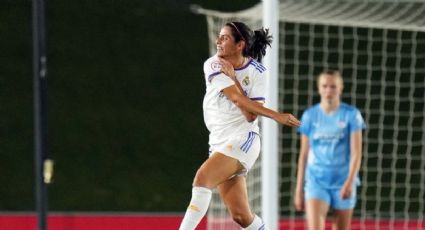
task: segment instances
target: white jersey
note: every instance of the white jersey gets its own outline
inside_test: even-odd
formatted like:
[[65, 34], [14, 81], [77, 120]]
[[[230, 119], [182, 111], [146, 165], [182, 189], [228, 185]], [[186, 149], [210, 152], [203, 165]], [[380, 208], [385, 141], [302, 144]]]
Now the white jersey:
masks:
[[[230, 78], [220, 71], [221, 66], [218, 57], [214, 55], [204, 62], [204, 70], [206, 86], [206, 92], [203, 103], [204, 121], [210, 133], [209, 140], [210, 145], [222, 143], [227, 140], [232, 136], [239, 135], [251, 132], [259, 133], [258, 119], [252, 122], [248, 122], [238, 107], [223, 94], [223, 89], [235, 84]], [[266, 84], [264, 71], [266, 71], [265, 67], [254, 59], [250, 58], [247, 64], [240, 68], [235, 69], [236, 77], [240, 83], [246, 96], [252, 100], [264, 102], [265, 84]]]

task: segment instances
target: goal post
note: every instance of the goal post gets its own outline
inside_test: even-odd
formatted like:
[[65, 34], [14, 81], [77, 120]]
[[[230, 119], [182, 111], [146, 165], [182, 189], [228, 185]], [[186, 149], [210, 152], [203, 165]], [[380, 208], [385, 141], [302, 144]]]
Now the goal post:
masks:
[[[363, 160], [360, 172], [362, 182], [358, 192], [358, 199], [354, 214], [352, 229], [425, 229], [424, 215], [425, 211], [425, 16], [425, 1], [393, 0], [281, 0], [279, 4], [279, 55], [278, 110], [291, 112], [299, 117], [306, 108], [319, 101], [316, 86], [315, 78], [323, 69], [332, 68], [342, 70], [345, 85], [342, 100], [358, 107], [364, 116], [367, 126], [363, 139]], [[279, 129], [279, 180], [279, 215], [281, 229], [298, 229], [303, 223], [303, 213], [296, 212], [293, 206], [293, 194], [296, 181], [296, 170], [299, 148], [299, 136], [294, 129]], [[229, 20], [239, 20], [245, 22], [252, 28], [262, 27], [262, 2], [245, 11], [226, 13], [202, 9], [196, 11], [206, 15], [211, 42], [211, 53], [215, 53], [214, 41], [219, 29]], [[261, 190], [261, 163], [266, 153], [261, 153], [260, 158], [247, 178], [251, 205], [255, 212], [261, 212], [261, 198], [264, 194]], [[219, 199], [213, 201], [208, 216], [208, 229], [237, 229], [220, 224], [216, 221], [228, 218], [228, 214], [222, 205], [216, 210]]]
[[[261, 189], [261, 217], [266, 224], [269, 230], [279, 230], [279, 150], [279, 128], [277, 123], [273, 120], [266, 118], [262, 118], [261, 124], [262, 146], [261, 152], [266, 154], [262, 154], [261, 175], [262, 180]], [[273, 42], [271, 48], [269, 46], [263, 61], [268, 71], [266, 73], [266, 97], [265, 106], [271, 109], [278, 111], [279, 103], [278, 96], [279, 52], [279, 36], [273, 36]], [[263, 0], [263, 24], [269, 31], [272, 35], [279, 35], [279, 5], [278, 0]]]

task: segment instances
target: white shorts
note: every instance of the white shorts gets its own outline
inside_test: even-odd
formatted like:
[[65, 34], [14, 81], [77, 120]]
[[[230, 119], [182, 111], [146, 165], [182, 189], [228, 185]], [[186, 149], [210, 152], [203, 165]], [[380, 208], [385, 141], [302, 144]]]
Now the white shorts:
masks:
[[236, 136], [231, 138], [224, 142], [220, 144], [210, 145], [210, 156], [217, 152], [221, 153], [227, 156], [237, 159], [241, 163], [244, 168], [241, 172], [236, 175], [246, 175], [251, 168], [254, 164], [259, 155], [261, 146], [261, 142], [260, 137], [257, 133], [253, 132], [249, 132], [249, 133]]

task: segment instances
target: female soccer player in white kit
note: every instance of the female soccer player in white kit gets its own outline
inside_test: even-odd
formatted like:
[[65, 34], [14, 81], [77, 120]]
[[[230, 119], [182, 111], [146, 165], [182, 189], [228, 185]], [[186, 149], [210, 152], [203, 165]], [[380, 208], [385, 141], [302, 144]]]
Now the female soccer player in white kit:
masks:
[[298, 166], [298, 174], [295, 198], [295, 206], [297, 210], [306, 210], [306, 217], [309, 230], [324, 230], [328, 211], [331, 207], [335, 213], [332, 222], [332, 230], [345, 230], [350, 229], [351, 218], [356, 201], [356, 188], [359, 184], [358, 172], [361, 164], [362, 140], [362, 131], [365, 127], [364, 121], [358, 109], [340, 101], [343, 87], [342, 75], [337, 71], [325, 71], [318, 76], [318, 88], [321, 101], [304, 112], [301, 119], [302, 125], [298, 130], [301, 134], [301, 145]]
[[257, 115], [266, 116], [284, 125], [297, 127], [301, 124], [295, 117], [287, 113], [279, 113], [264, 107], [265, 73], [266, 69], [260, 62], [265, 53], [266, 47], [272, 42], [267, 30], [261, 29], [253, 31], [241, 22], [229, 22], [221, 30], [216, 41], [218, 52], [204, 63], [204, 69], [206, 85], [206, 92], [203, 103], [204, 115], [204, 120], [209, 131], [210, 156], [201, 166], [198, 170], [193, 181], [192, 198], [180, 226], [180, 230], [194, 230], [207, 211], [211, 197], [212, 189], [217, 188], [222, 199], [234, 221], [239, 224], [242, 228], [252, 230], [266, 229], [264, 224], [260, 218], [252, 212], [249, 206], [245, 176], [256, 160], [260, 151], [260, 141]]

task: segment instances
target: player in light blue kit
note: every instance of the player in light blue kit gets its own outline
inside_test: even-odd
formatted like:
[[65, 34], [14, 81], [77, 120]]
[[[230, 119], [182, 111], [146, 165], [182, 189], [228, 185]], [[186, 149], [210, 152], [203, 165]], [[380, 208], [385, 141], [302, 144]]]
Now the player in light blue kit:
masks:
[[325, 229], [325, 222], [328, 211], [331, 207], [335, 213], [332, 222], [334, 230], [350, 229], [351, 220], [356, 201], [356, 188], [360, 183], [358, 172], [361, 164], [362, 148], [362, 130], [365, 129], [365, 124], [360, 112], [356, 107], [343, 103], [340, 99], [343, 88], [343, 82], [341, 74], [337, 71], [325, 71], [318, 76], [318, 88], [321, 100], [319, 104], [313, 106], [305, 111], [301, 119], [301, 125], [298, 130], [301, 135], [301, 146], [298, 164], [298, 173], [295, 197], [295, 208], [300, 211], [305, 209], [307, 222], [309, 230], [317, 229], [321, 230]]

